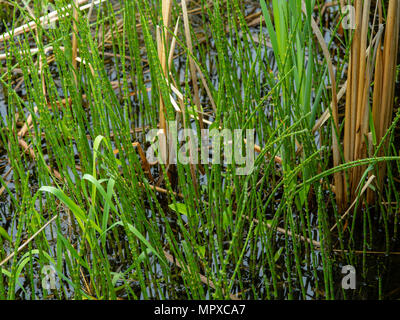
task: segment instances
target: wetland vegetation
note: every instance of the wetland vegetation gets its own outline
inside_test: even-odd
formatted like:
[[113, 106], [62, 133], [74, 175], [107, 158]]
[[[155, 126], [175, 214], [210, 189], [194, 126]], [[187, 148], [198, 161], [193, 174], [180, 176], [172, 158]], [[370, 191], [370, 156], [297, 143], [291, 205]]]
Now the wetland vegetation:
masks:
[[[0, 299], [305, 299], [400, 299], [400, 244], [399, 225], [400, 203], [400, 111], [399, 56], [400, 0], [389, 0], [175, 0], [0, 0]], [[342, 267], [351, 265], [356, 271], [356, 289], [342, 287]], [[214, 137], [212, 146], [201, 134], [211, 131], [227, 133]], [[172, 150], [179, 150], [178, 161], [170, 157]], [[243, 136], [228, 135], [235, 130], [243, 132]], [[205, 161], [200, 155], [222, 162]], [[249, 164], [252, 170], [238, 171]]]

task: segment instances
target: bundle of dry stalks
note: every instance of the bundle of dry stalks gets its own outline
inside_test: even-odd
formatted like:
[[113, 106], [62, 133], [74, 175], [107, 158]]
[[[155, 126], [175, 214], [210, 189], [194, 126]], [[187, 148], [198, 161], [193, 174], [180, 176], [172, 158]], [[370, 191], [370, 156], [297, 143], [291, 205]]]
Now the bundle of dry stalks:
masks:
[[[356, 23], [350, 55], [348, 72], [343, 145], [344, 151], [344, 158], [346, 162], [354, 161], [372, 156], [376, 152], [375, 148], [380, 144], [390, 125], [393, 113], [396, 62], [397, 56], [400, 19], [400, 0], [389, 0], [387, 14], [386, 27], [383, 26], [383, 11], [381, 2], [377, 0], [373, 21], [371, 22], [370, 13], [373, 8], [371, 0], [355, 0]], [[357, 197], [357, 191], [366, 168], [359, 166], [353, 168], [347, 172], [346, 187], [347, 191], [342, 208]], [[378, 178], [376, 184], [379, 190], [382, 190], [385, 172], [385, 164], [381, 162], [374, 173]], [[368, 199], [371, 203], [376, 195], [369, 189], [368, 194]], [[384, 147], [379, 151], [379, 155], [383, 155]], [[376, 28], [376, 17], [378, 17], [379, 24]], [[369, 118], [372, 111], [372, 124]], [[376, 145], [372, 144], [375, 139]]]

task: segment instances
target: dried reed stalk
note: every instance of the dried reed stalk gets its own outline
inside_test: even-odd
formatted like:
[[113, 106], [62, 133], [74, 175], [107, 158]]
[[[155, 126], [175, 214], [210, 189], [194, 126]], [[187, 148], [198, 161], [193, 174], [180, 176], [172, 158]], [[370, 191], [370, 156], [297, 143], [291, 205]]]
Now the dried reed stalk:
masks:
[[[162, 16], [164, 27], [161, 35], [158, 28], [157, 35], [157, 46], [158, 50], [159, 58], [164, 75], [167, 80], [168, 78], [168, 54], [166, 51], [166, 46], [168, 42], [168, 34], [167, 29], [169, 26], [171, 21], [171, 17], [172, 1], [170, 0], [162, 0]], [[166, 112], [165, 103], [161, 95], [160, 96], [160, 110], [159, 114], [160, 120], [160, 127], [166, 134], [166, 121], [165, 116]]]
[[[169, 27], [171, 22], [172, 0], [162, 0], [162, 17], [164, 26], [161, 33], [160, 31], [160, 27], [157, 27], [156, 33], [157, 39], [157, 46], [158, 54], [162, 69], [165, 79], [168, 79], [168, 53], [166, 50], [169, 36], [167, 30]], [[160, 92], [159, 122], [159, 129], [164, 133], [168, 147], [168, 142], [167, 135], [168, 137], [167, 129], [166, 120], [165, 116], [167, 112], [165, 102]], [[165, 164], [166, 162], [168, 168], [168, 148], [163, 148], [161, 156], [165, 159]]]
[[199, 119], [200, 128], [204, 130], [203, 116], [200, 111], [200, 100], [198, 82], [196, 66], [194, 61], [192, 57], [193, 53], [193, 48], [190, 30], [190, 26], [189, 22], [188, 13], [186, 2], [186, 0], [182, 0], [181, 4], [182, 6], [183, 17], [184, 23], [185, 35], [187, 46], [189, 53], [189, 64], [192, 81], [192, 83], [194, 94], [194, 100]]
[[78, 68], [77, 61], [78, 41], [78, 25], [77, 27], [79, 17], [78, 10], [79, 2], [78, 0], [74, 0], [73, 11], [73, 22], [72, 43], [72, 64], [74, 71], [74, 76], [75, 82], [77, 85]]
[[[333, 120], [332, 125], [332, 139], [333, 159], [333, 163], [335, 167], [339, 165], [341, 161], [340, 156], [340, 150], [338, 137], [339, 131], [338, 99], [338, 96], [336, 88], [336, 80], [331, 57], [323, 36], [318, 26], [313, 17], [311, 17], [311, 25], [314, 33], [320, 45], [327, 63], [328, 67], [329, 75], [331, 83], [332, 99], [331, 107]], [[335, 186], [335, 190], [337, 203], [339, 204], [340, 210], [343, 210], [342, 204], [345, 202], [344, 178], [342, 172], [337, 172], [334, 174]], [[306, 6], [304, 0], [302, 2], [302, 10], [306, 16], [307, 14]]]
[[[0, 36], [0, 42], [5, 41], [22, 34], [36, 29], [38, 25], [35, 20], [16, 28], [11, 32], [7, 32], [1, 35]], [[51, 12], [47, 15], [43, 16], [39, 18], [39, 25], [43, 25], [50, 22], [51, 23], [56, 21], [60, 19], [60, 12], [64, 16], [68, 16], [69, 14], [67, 10], [71, 8], [70, 4], [59, 11], [55, 11]], [[80, 11], [88, 9], [92, 5], [87, 5], [81, 6], [81, 5], [89, 1], [87, 0], [77, 0], [77, 4], [81, 7], [79, 9]], [[96, 4], [100, 3], [100, 0], [98, 0], [93, 3]]]
[[[400, 16], [400, 0], [390, 0], [387, 15], [386, 27], [383, 48], [379, 45], [377, 53], [375, 68], [375, 79], [372, 111], [377, 143], [379, 146], [390, 125], [393, 114], [396, 73], [397, 57], [399, 42]], [[377, 167], [377, 172], [375, 173], [378, 177], [377, 186], [382, 191], [386, 172], [386, 164], [382, 161]], [[367, 197], [369, 204], [375, 200], [375, 195], [370, 189]], [[385, 141], [383, 145], [384, 147], [380, 150], [378, 155], [383, 155], [389, 141]], [[379, 6], [379, 11], [380, 21], [382, 18], [382, 10]]]
[[[395, 75], [398, 41], [400, 10], [399, 0], [390, 0], [389, 5], [383, 50], [381, 38], [383, 32], [381, 3], [377, 1], [377, 6], [375, 10], [374, 21], [371, 29], [370, 18], [371, 0], [355, 0], [356, 18], [356, 28], [353, 36], [348, 73], [346, 99], [343, 148], [345, 161], [349, 162], [363, 159], [372, 154], [372, 136], [369, 118], [371, 105], [372, 81], [374, 81], [372, 104], [372, 113], [377, 143], [379, 144], [388, 129], [393, 112]], [[349, 193], [347, 197], [343, 199], [345, 205], [357, 197], [357, 189], [360, 184], [366, 167], [358, 166], [348, 171], [348, 183], [346, 187]], [[385, 165], [383, 161], [378, 167], [377, 186], [382, 187]], [[375, 18], [377, 11], [379, 15], [379, 30], [374, 38]], [[367, 198], [372, 202], [373, 194], [369, 189]], [[368, 49], [368, 41], [371, 41]]]

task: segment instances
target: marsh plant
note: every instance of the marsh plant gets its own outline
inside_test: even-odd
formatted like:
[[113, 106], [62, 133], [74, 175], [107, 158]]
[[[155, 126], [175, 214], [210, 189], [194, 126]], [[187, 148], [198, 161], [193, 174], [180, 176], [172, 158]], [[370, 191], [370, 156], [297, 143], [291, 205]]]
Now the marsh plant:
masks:
[[[373, 1], [261, 0], [95, 0], [10, 0], [0, 2], [1, 25], [0, 46], [0, 82], [2, 89], [0, 104], [0, 299], [354, 299], [369, 298], [390, 299], [399, 297], [399, 234], [400, 190], [398, 46], [400, 1], [396, 0]], [[342, 286], [342, 267], [351, 265], [357, 272], [356, 285]]]

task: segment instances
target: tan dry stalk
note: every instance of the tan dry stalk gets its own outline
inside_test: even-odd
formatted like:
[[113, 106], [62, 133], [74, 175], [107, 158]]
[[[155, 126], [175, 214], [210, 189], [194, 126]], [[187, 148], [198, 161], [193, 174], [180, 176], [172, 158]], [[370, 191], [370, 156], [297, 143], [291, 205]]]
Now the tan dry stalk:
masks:
[[[166, 51], [168, 40], [168, 30], [171, 20], [172, 0], [162, 0], [162, 16], [164, 29], [163, 27], [162, 31], [158, 25], [156, 31], [157, 45], [158, 55], [161, 65], [161, 66], [165, 79], [168, 79], [168, 52]], [[159, 128], [164, 134], [167, 139], [168, 135], [165, 114], [166, 116], [166, 106], [160, 91], [159, 121]], [[167, 167], [168, 169], [168, 147], [162, 150], [162, 156], [166, 161]], [[168, 146], [168, 139], [167, 141], [166, 141]]]
[[192, 83], [194, 94], [194, 100], [199, 119], [200, 128], [204, 130], [203, 116], [201, 112], [200, 105], [200, 100], [198, 82], [196, 66], [194, 61], [192, 57], [193, 53], [193, 48], [190, 30], [190, 27], [186, 2], [186, 0], [182, 0], [182, 8], [184, 24], [186, 42], [189, 53], [189, 64], [192, 81]]
[[168, 60], [168, 69], [170, 70], [172, 66], [173, 58], [174, 60], [174, 54], [176, 46], [176, 41], [179, 29], [179, 27], [180, 17], [178, 17], [174, 31], [174, 34], [171, 43], [171, 45]]
[[[358, 56], [354, 56], [358, 61], [359, 68], [354, 70], [354, 72], [358, 72], [357, 78], [359, 82], [355, 83], [356, 105], [351, 107], [356, 110], [355, 114], [351, 114], [352, 120], [356, 122], [355, 130], [351, 136], [352, 144], [354, 147], [354, 160], [365, 158], [367, 156], [366, 152], [365, 137], [368, 129], [368, 112], [369, 112], [367, 99], [369, 98], [370, 80], [368, 64], [366, 53], [369, 26], [370, 0], [364, 0], [364, 5], [358, 8], [358, 15], [362, 15], [361, 25], [357, 25], [357, 29], [360, 31], [359, 36], [360, 36], [359, 41], [357, 44]], [[365, 167], [358, 166], [351, 170], [351, 182], [350, 186], [351, 198], [352, 200], [356, 194], [356, 190]]]
[[2, 266], [11, 259], [12, 259], [17, 252], [17, 254], [21, 251], [33, 240], [49, 225], [54, 221], [57, 219], [58, 215], [58, 214], [54, 216], [42, 227], [33, 235], [19, 247], [18, 248], [16, 251], [14, 251], [9, 255], [2, 261], [0, 263], [0, 267]]
[[[328, 48], [326, 44], [323, 36], [318, 26], [313, 17], [311, 17], [311, 23], [313, 31], [321, 47], [324, 56], [327, 62], [329, 74], [331, 82], [332, 98], [332, 114], [333, 118], [332, 127], [332, 137], [333, 159], [333, 163], [335, 167], [339, 165], [341, 161], [340, 156], [340, 150], [338, 138], [337, 134], [339, 134], [339, 125], [338, 104], [335, 75], [332, 60]], [[345, 201], [345, 197], [344, 178], [342, 172], [337, 172], [334, 174], [335, 186], [336, 200], [339, 205], [340, 209], [343, 210], [341, 206]], [[302, 10], [306, 16], [307, 14], [306, 6], [304, 0], [302, 2]]]
[[[170, 0], [162, 0], [162, 16], [164, 28], [162, 34], [160, 31], [160, 27], [157, 27], [157, 46], [159, 58], [164, 75], [167, 80], [168, 78], [168, 59], [167, 61], [168, 54], [166, 51], [166, 46], [168, 42], [168, 33], [167, 28], [169, 28], [170, 23], [171, 19], [172, 1]], [[160, 93], [160, 107], [159, 111], [160, 123], [160, 129], [164, 130], [165, 134], [167, 129], [165, 116], [166, 112], [165, 103]]]
[[[374, 82], [372, 101], [372, 115], [376, 136], [376, 143], [380, 143], [388, 128], [393, 114], [394, 93], [396, 62], [398, 46], [398, 37], [400, 18], [400, 7], [399, 0], [390, 0], [387, 15], [387, 21], [383, 46], [381, 40], [383, 32], [381, 4], [378, 0], [375, 11], [379, 17], [379, 30], [375, 38], [371, 35], [370, 45], [367, 50], [369, 30], [374, 30], [376, 18], [374, 14], [374, 22], [370, 28], [370, 18], [371, 0], [355, 0], [356, 23], [350, 55], [347, 84], [344, 135], [343, 147], [344, 151], [344, 157], [346, 162], [354, 161], [366, 158], [373, 153], [372, 134], [370, 130], [370, 123], [369, 119], [372, 81]], [[349, 197], [342, 205], [347, 205], [348, 201], [354, 201], [357, 196], [357, 190], [366, 167], [361, 165], [348, 170], [349, 184], [347, 188], [349, 192]], [[385, 165], [383, 161], [378, 167], [378, 173], [373, 173], [377, 177], [376, 184], [381, 190], [385, 173]], [[367, 199], [371, 203], [374, 197], [372, 190], [368, 190]], [[383, 156], [383, 150], [379, 155]]]
[[[363, 8], [361, 0], [355, 0], [356, 18], [356, 28], [354, 32], [352, 45], [350, 55], [348, 74], [346, 98], [345, 121], [343, 148], [344, 150], [344, 158], [346, 162], [357, 159], [359, 151], [357, 144], [359, 140], [356, 127], [359, 127], [359, 134], [361, 134], [361, 114], [360, 110], [362, 102], [365, 83], [364, 76], [366, 65], [365, 57], [366, 53], [367, 33], [362, 31], [368, 31], [368, 17], [365, 11], [363, 16]], [[349, 169], [350, 193], [354, 195], [354, 183], [351, 183], [356, 179], [357, 173], [357, 169]], [[345, 197], [342, 204], [342, 208], [346, 205], [349, 200]], [[364, 5], [368, 5], [368, 0]]]
[[[375, 68], [375, 80], [373, 98], [373, 105], [372, 110], [376, 136], [376, 141], [379, 146], [390, 125], [393, 113], [397, 57], [399, 41], [400, 15], [400, 5], [399, 0], [390, 0], [387, 15], [387, 19], [383, 49], [379, 46], [377, 53]], [[386, 165], [383, 161], [377, 167], [376, 175], [378, 176], [377, 183], [379, 190], [383, 189], [384, 180], [386, 172]], [[375, 201], [375, 195], [371, 189], [368, 193], [368, 203]], [[381, 156], [384, 155], [384, 151], [387, 146], [387, 140], [378, 154]], [[382, 19], [382, 10], [379, 6], [379, 12], [380, 22]]]

